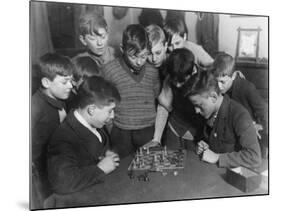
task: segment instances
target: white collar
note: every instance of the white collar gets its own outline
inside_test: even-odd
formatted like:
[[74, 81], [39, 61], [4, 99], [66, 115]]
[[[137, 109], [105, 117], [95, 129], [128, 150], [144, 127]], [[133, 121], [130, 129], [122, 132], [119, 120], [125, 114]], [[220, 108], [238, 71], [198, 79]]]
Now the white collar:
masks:
[[79, 122], [84, 126], [89, 129], [92, 133], [96, 135], [101, 143], [102, 143], [102, 139], [100, 133], [95, 129], [97, 128], [92, 127], [79, 113], [76, 109], [74, 112], [74, 115]]

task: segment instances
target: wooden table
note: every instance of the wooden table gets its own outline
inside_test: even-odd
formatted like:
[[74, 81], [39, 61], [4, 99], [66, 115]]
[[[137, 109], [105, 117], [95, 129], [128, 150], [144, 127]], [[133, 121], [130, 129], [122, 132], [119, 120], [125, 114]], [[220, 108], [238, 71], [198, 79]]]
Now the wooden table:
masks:
[[108, 205], [147, 202], [154, 202], [176, 200], [183, 200], [203, 198], [226, 197], [230, 196], [253, 195], [263, 195], [268, 194], [267, 188], [260, 188], [250, 193], [245, 193], [227, 183], [225, 180], [225, 175], [226, 169], [217, 167], [216, 165], [203, 162], [199, 158], [193, 151], [187, 151], [186, 156], [185, 169], [177, 172], [179, 172], [177, 176], [172, 173], [168, 173], [165, 177], [159, 172], [153, 173], [149, 173], [150, 182], [138, 181], [138, 178], [130, 179], [127, 173], [127, 169], [132, 159], [132, 156], [127, 157], [120, 162], [119, 168], [105, 177], [103, 182], [95, 185], [83, 191], [67, 195], [62, 195], [54, 194], [45, 201], [45, 208], [73, 207], [82, 206], [89, 206]]

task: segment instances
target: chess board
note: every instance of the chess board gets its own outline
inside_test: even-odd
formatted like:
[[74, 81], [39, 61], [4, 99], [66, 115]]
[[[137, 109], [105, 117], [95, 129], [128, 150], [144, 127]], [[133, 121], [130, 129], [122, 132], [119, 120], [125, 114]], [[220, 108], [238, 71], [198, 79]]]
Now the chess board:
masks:
[[134, 159], [133, 159], [128, 168], [129, 171], [138, 171], [157, 172], [170, 171], [168, 170], [176, 171], [184, 168], [184, 152], [181, 150], [167, 150], [166, 148], [162, 147], [158, 147], [156, 148], [151, 148], [148, 150], [142, 149], [140, 148], [135, 155]]

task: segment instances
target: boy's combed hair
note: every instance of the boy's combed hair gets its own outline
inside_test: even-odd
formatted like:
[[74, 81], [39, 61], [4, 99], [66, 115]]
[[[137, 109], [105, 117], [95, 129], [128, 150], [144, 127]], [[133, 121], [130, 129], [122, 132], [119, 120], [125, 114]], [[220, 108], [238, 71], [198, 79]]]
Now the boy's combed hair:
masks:
[[146, 27], [153, 24], [158, 26], [163, 27], [163, 23], [164, 21], [162, 16], [159, 10], [157, 9], [150, 9], [147, 8], [143, 9], [138, 19], [139, 19], [139, 23], [144, 27]]
[[49, 79], [49, 80], [53, 80], [57, 75], [64, 76], [70, 76], [73, 74], [74, 70], [74, 66], [69, 57], [64, 56], [56, 53], [47, 53], [40, 58], [39, 61], [38, 65], [39, 75], [38, 79], [40, 80], [45, 77]]
[[223, 76], [227, 75], [230, 76], [233, 74], [235, 63], [234, 58], [230, 55], [226, 53], [221, 53], [217, 55], [214, 61], [213, 66], [212, 73], [217, 77]]
[[94, 104], [100, 107], [102, 107], [114, 102], [117, 103], [121, 101], [121, 98], [119, 92], [115, 86], [110, 82], [101, 77], [97, 76], [93, 76], [91, 77], [87, 77], [83, 82], [79, 88], [77, 96], [77, 107], [82, 108], [84, 108], [89, 105]]
[[84, 56], [82, 57], [74, 58], [73, 63], [75, 67], [75, 79], [79, 79], [85, 77], [90, 77], [95, 75], [97, 76], [101, 75], [99, 67], [95, 61], [89, 57], [88, 56]]
[[194, 64], [195, 66], [194, 58], [195, 60], [194, 55], [190, 50], [184, 48], [180, 49], [176, 49], [172, 52], [168, 58], [166, 65], [167, 71], [169, 74], [171, 79], [181, 83], [185, 81], [187, 76], [189, 75], [191, 76], [194, 70]]
[[178, 34], [182, 37], [183, 37], [185, 33], [187, 38], [188, 38], [188, 31], [187, 27], [185, 23], [182, 19], [178, 18], [169, 19], [171, 18], [169, 18], [166, 22], [164, 26], [164, 31], [166, 35], [168, 43], [169, 45], [171, 41], [174, 34]]
[[166, 40], [166, 38], [164, 32], [161, 28], [160, 26], [154, 24], [147, 26], [145, 29], [148, 35], [149, 43], [149, 45], [150, 49], [157, 44], [161, 42], [164, 44]]
[[92, 35], [93, 33], [99, 35], [98, 31], [100, 28], [104, 28], [107, 32], [108, 30], [108, 29], [106, 21], [103, 16], [100, 15], [92, 12], [86, 12], [86, 13], [81, 15], [79, 21], [79, 31], [80, 35], [84, 36], [88, 34]]
[[124, 30], [122, 39], [123, 51], [127, 53], [132, 55], [136, 55], [145, 49], [148, 49], [148, 37], [144, 27], [139, 24], [130, 24], [132, 25], [128, 25], [126, 29]]
[[187, 86], [184, 87], [184, 96], [188, 96], [201, 95], [204, 93], [209, 93], [213, 91], [214, 91], [218, 94], [220, 94], [220, 91], [217, 80], [213, 74], [211, 72], [207, 71], [199, 71], [188, 80]]

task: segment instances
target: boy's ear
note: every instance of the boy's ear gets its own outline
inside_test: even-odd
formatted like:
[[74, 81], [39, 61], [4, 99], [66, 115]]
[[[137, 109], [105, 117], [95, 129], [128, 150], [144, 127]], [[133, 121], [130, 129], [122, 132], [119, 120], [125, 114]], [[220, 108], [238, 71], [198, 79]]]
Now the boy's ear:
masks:
[[123, 55], [124, 51], [123, 46], [124, 45], [120, 44], [120, 51]]
[[79, 39], [84, 46], [88, 45], [87, 44], [85, 40], [84, 36], [80, 35], [79, 38]]
[[50, 84], [50, 80], [48, 78], [44, 77], [41, 79], [41, 83], [42, 85], [45, 89], [49, 88]]
[[209, 97], [210, 97], [212, 102], [215, 104], [216, 103], [218, 98], [218, 94], [214, 91], [211, 91], [209, 95]]
[[87, 111], [90, 116], [93, 116], [95, 112], [96, 106], [95, 104], [92, 104], [88, 106]]

